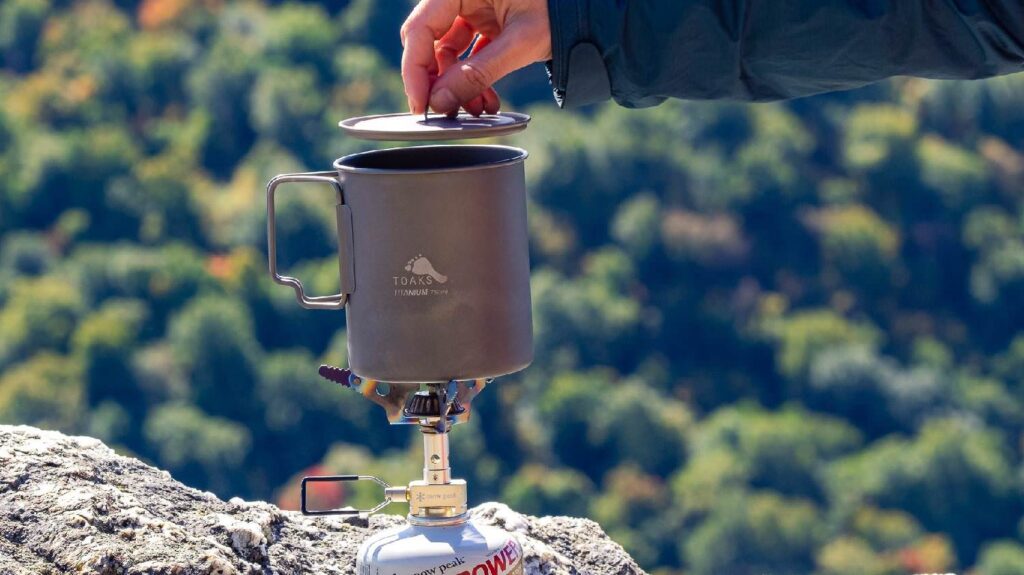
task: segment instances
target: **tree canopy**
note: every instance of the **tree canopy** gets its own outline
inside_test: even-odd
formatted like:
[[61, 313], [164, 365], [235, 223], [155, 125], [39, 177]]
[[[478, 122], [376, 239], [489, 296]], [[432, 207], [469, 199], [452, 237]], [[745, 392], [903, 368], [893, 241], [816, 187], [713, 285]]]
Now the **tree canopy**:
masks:
[[[980, 82], [893, 81], [855, 91], [771, 104], [672, 102], [642, 112], [603, 105], [573, 112], [555, 108], [542, 70], [532, 67], [502, 82], [505, 107], [533, 114], [528, 131], [501, 141], [526, 148], [537, 361], [529, 369], [494, 382], [474, 401], [474, 419], [452, 433], [455, 473], [470, 480], [472, 501], [498, 498], [526, 513], [590, 515], [653, 573], [671, 574], [888, 574], [970, 570], [982, 575], [1024, 574], [1024, 185], [1024, 74]], [[407, 1], [6, 0], [0, 4], [0, 357], [0, 420], [90, 434], [224, 497], [269, 498], [296, 509], [298, 478], [307, 473], [376, 473], [400, 483], [418, 474], [419, 438], [405, 428], [390, 428], [378, 408], [317, 378], [317, 363], [346, 364], [344, 314], [303, 310], [266, 275], [264, 184], [277, 172], [327, 169], [334, 157], [373, 146], [344, 136], [335, 127], [341, 118], [403, 110], [398, 28], [409, 7]], [[281, 202], [278, 239], [282, 265], [326, 294], [337, 282], [331, 206], [314, 189]], [[328, 505], [364, 505], [372, 495], [357, 488], [317, 494]]]

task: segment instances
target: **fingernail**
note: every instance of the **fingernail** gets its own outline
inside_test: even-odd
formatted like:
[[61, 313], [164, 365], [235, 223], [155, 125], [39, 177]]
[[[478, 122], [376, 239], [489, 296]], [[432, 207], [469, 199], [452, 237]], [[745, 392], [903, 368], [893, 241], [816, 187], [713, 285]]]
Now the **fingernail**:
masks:
[[431, 94], [430, 101], [430, 107], [436, 111], [441, 112], [448, 112], [458, 109], [459, 103], [454, 94], [447, 88], [441, 88]]

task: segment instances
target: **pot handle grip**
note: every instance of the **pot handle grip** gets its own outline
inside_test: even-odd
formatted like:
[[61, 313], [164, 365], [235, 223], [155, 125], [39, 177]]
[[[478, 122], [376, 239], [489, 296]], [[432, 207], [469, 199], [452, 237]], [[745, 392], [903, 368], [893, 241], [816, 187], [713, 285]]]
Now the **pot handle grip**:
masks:
[[279, 274], [277, 270], [276, 243], [275, 194], [279, 184], [304, 182], [325, 183], [331, 185], [336, 193], [338, 208], [339, 260], [340, 272], [345, 271], [345, 265], [351, 266], [351, 230], [350, 213], [347, 207], [343, 205], [343, 187], [335, 171], [316, 172], [278, 175], [267, 184], [267, 232], [269, 271], [275, 283], [288, 286], [294, 289], [298, 302], [306, 309], [343, 309], [351, 292], [352, 273], [340, 273], [342, 280], [342, 293], [324, 296], [307, 296], [301, 282], [296, 278]]

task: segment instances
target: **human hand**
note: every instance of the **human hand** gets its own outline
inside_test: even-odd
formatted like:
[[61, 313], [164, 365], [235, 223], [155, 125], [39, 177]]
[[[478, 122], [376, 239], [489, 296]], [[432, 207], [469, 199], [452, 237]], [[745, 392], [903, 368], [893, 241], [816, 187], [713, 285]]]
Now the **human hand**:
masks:
[[[550, 27], [546, 0], [421, 0], [413, 10], [402, 27], [401, 34], [403, 46], [402, 75], [410, 111], [415, 114], [424, 113], [428, 107], [438, 113], [455, 113], [461, 106], [472, 114], [497, 113], [501, 101], [491, 85], [507, 74], [532, 63], [551, 59]], [[468, 49], [477, 35], [479, 36], [469, 57], [459, 62], [458, 57]]]

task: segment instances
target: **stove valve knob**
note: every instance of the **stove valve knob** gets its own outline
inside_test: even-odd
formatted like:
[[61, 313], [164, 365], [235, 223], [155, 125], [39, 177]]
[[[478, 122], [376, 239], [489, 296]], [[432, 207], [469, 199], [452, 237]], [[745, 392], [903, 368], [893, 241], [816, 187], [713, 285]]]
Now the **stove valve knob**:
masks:
[[393, 502], [407, 503], [410, 499], [410, 493], [407, 486], [393, 486], [385, 488], [385, 496]]

